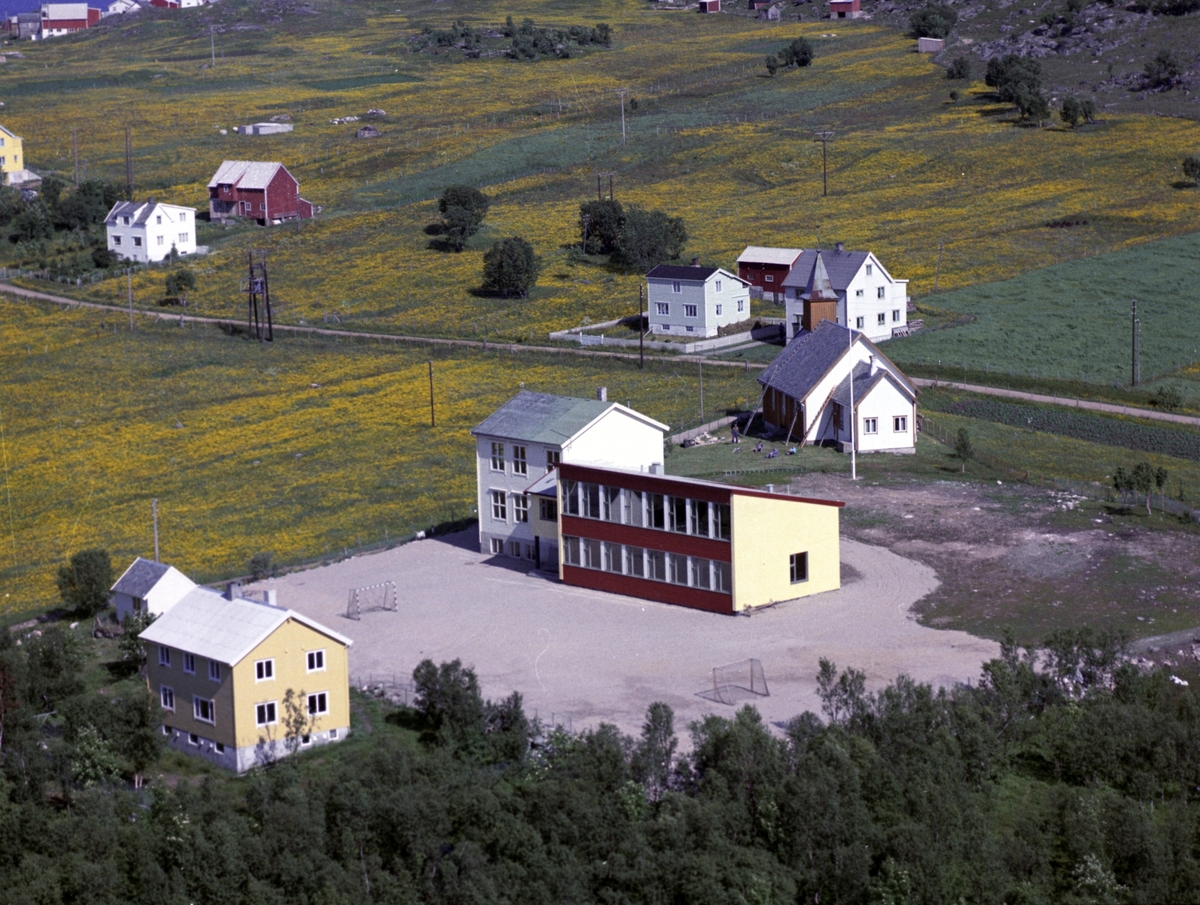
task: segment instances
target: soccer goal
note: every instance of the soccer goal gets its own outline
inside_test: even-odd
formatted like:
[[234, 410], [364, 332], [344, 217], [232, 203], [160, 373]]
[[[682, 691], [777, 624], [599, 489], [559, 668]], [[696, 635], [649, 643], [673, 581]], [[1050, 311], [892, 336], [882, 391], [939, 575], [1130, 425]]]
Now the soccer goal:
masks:
[[363, 612], [380, 611], [396, 611], [398, 607], [395, 583], [391, 579], [381, 583], [353, 589], [349, 591], [346, 617], [355, 620], [361, 620]]
[[752, 658], [712, 668], [712, 700], [729, 705], [734, 705], [739, 697], [738, 692], [746, 692], [759, 696], [770, 696], [761, 660]]

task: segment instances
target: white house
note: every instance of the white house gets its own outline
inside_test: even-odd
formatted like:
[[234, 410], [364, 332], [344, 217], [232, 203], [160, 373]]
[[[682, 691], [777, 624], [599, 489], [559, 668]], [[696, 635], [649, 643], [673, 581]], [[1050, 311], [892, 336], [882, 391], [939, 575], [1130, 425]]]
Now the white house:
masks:
[[690, 266], [659, 264], [646, 275], [649, 332], [684, 336], [709, 337], [716, 336], [720, 328], [750, 319], [749, 283], [721, 268], [700, 266], [696, 258]]
[[839, 241], [832, 250], [805, 250], [783, 282], [785, 293], [787, 339], [791, 340], [799, 331], [805, 319], [805, 295], [811, 288], [818, 257], [822, 260], [837, 298], [837, 323], [862, 331], [871, 340], [876, 342], [907, 334], [907, 281], [893, 278], [872, 253], [847, 251]]
[[142, 5], [136, 0], [113, 0], [102, 13], [102, 18], [117, 15], [128, 13], [136, 13], [142, 11]]
[[661, 472], [664, 459], [663, 436], [669, 427], [618, 403], [608, 402], [603, 388], [593, 400], [522, 391], [472, 430], [477, 444], [477, 478], [480, 552], [526, 559], [545, 569], [558, 571], [556, 496], [539, 495], [540, 485], [548, 479], [552, 487], [554, 468], [561, 462], [611, 467], [644, 472]]
[[123, 622], [129, 616], [136, 613], [148, 612], [157, 616], [167, 611], [196, 587], [195, 583], [171, 566], [137, 557], [111, 588], [113, 602], [116, 607], [118, 621]]
[[150, 201], [144, 202], [117, 202], [107, 216], [105, 222], [107, 232], [108, 250], [121, 257], [141, 262], [158, 262], [168, 256], [173, 247], [180, 256], [196, 252], [196, 209]]
[[757, 379], [763, 388], [763, 416], [768, 426], [785, 432], [797, 444], [829, 445], [848, 452], [852, 439], [857, 452], [914, 453], [917, 388], [863, 335], [826, 319], [791, 341]]

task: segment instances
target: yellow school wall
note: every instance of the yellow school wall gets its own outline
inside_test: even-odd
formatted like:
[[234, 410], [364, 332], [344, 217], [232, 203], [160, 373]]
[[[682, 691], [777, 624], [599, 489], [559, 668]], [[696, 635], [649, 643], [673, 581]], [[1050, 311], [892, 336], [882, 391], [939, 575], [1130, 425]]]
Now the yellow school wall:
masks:
[[[183, 672], [183, 651], [173, 648], [171, 652], [172, 664], [169, 668], [158, 664], [158, 646], [151, 644], [148, 651], [147, 677], [151, 692], [157, 698], [163, 723], [170, 727], [230, 746], [235, 743], [234, 720], [235, 706], [231, 672], [227, 665], [221, 663], [221, 682], [214, 682], [208, 678], [209, 660], [199, 656], [195, 657], [196, 670], [194, 675]], [[214, 700], [215, 725], [194, 719], [193, 695]], [[161, 709], [161, 685], [172, 687], [175, 698], [175, 712]]]
[[23, 141], [21, 137], [3, 133], [4, 145], [0, 150], [0, 157], [4, 157], [4, 162], [0, 167], [0, 172], [7, 174], [24, 170], [23, 151]]
[[[293, 619], [289, 619], [233, 667], [235, 703], [234, 707], [237, 748], [257, 744], [260, 738], [284, 739], [284, 698], [289, 688], [298, 695], [327, 692], [328, 713], [315, 719], [311, 728], [313, 733], [350, 726], [347, 648], [341, 643]], [[277, 723], [269, 727], [257, 727], [256, 722], [256, 704], [275, 701]], [[306, 653], [319, 649], [325, 650], [325, 670], [308, 673]], [[274, 659], [274, 679], [256, 681], [256, 660]], [[299, 697], [299, 703], [307, 714], [307, 697]]]
[[[736, 494], [731, 498], [733, 604], [736, 611], [840, 588], [839, 507]], [[792, 584], [790, 580], [790, 555], [807, 551], [809, 577], [806, 582]]]

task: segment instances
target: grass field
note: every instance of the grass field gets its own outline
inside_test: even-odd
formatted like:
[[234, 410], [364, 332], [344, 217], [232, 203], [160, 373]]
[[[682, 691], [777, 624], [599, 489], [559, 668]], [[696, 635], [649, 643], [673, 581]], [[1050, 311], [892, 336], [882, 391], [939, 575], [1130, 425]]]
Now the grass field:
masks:
[[[5, 608], [22, 610], [54, 602], [53, 568], [73, 551], [94, 546], [107, 547], [118, 564], [153, 551], [149, 499], [158, 498], [163, 558], [202, 581], [244, 572], [253, 553], [271, 550], [282, 563], [331, 556], [474, 513], [474, 445], [467, 431], [523, 386], [535, 390], [591, 397], [602, 384], [613, 398], [676, 426], [699, 420], [695, 366], [652, 363], [641, 373], [634, 362], [496, 353], [463, 354], [354, 342], [281, 341], [266, 347], [207, 328], [181, 329], [163, 322], [130, 333], [125, 322], [100, 313], [66, 312], [4, 302], [0, 304], [0, 367], [6, 389], [0, 401], [0, 542], [0, 580]], [[703, 373], [708, 413], [749, 404], [758, 398], [753, 376], [735, 368], [710, 368]], [[428, 364], [434, 362], [437, 428], [429, 429]]]
[[[1180, 158], [1200, 147], [1200, 126], [1190, 120], [1128, 115], [1077, 131], [1016, 128], [980, 84], [950, 103], [944, 73], [896, 29], [860, 22], [768, 25], [740, 16], [657, 12], [634, 0], [545, 4], [526, 0], [492, 12], [458, 0], [433, 5], [314, 2], [315, 17], [228, 0], [211, 8], [149, 13], [91, 33], [31, 46], [3, 74], [6, 125], [23, 135], [32, 164], [73, 172], [72, 129], [77, 130], [84, 175], [124, 176], [122, 123], [133, 124], [138, 193], [203, 207], [207, 179], [224, 157], [274, 158], [286, 162], [324, 213], [314, 222], [274, 230], [209, 228], [201, 237], [215, 252], [197, 265], [199, 311], [232, 315], [243, 302], [237, 288], [248, 246], [268, 248], [280, 318], [295, 322], [337, 318], [347, 325], [431, 335], [534, 341], [553, 330], [630, 314], [636, 307], [638, 279], [569, 258], [579, 202], [593, 196], [597, 172], [613, 172], [618, 199], [659, 208], [684, 217], [692, 237], [688, 253], [728, 267], [745, 244], [807, 245], [838, 240], [872, 250], [921, 297], [931, 290], [943, 241], [940, 289], [990, 282], [1060, 262], [1200, 229], [1195, 192], [1175, 188]], [[460, 18], [478, 25], [499, 22], [507, 12], [561, 25], [610, 22], [614, 47], [536, 63], [410, 52], [407, 38], [424, 26], [441, 28]], [[483, 185], [495, 201], [486, 228], [461, 255], [430, 251], [422, 228], [436, 216], [431, 199], [453, 180]], [[482, 251], [495, 238], [514, 234], [528, 237], [547, 264], [540, 285], [526, 301], [477, 298]], [[801, 33], [816, 44], [812, 69], [766, 78], [762, 57]], [[219, 129], [284, 113], [292, 116], [296, 132], [269, 137], [221, 136]], [[334, 126], [328, 120], [372, 107], [386, 110], [380, 139], [357, 141], [354, 124]], [[810, 130], [824, 125], [837, 131], [830, 152], [830, 195], [821, 196], [820, 152]], [[134, 279], [138, 302], [151, 306], [162, 294], [162, 272], [151, 269]], [[627, 144], [621, 144], [617, 87], [627, 87], [639, 106], [627, 109]], [[96, 287], [93, 298], [123, 301], [125, 286], [114, 280]], [[1048, 230], [1047, 220], [1088, 219], [1087, 227]], [[209, 68], [210, 26], [216, 31], [217, 65]]]

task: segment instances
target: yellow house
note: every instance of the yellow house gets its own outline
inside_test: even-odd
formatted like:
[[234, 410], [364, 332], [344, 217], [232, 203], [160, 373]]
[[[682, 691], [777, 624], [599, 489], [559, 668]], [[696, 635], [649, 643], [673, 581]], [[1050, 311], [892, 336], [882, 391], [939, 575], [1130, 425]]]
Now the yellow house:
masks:
[[239, 772], [282, 757], [291, 748], [338, 741], [348, 736], [350, 722], [348, 660], [349, 639], [294, 611], [241, 598], [230, 599], [206, 588], [197, 588], [181, 599], [140, 634], [148, 653], [147, 678], [162, 710], [163, 730], [171, 747]]
[[5, 185], [12, 185], [13, 175], [20, 173], [25, 169], [23, 154], [23, 139], [0, 125], [0, 171], [3, 175]]

